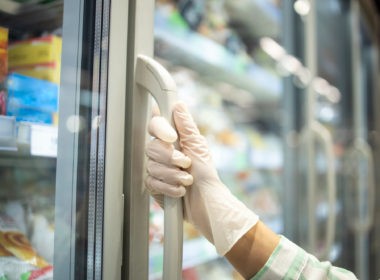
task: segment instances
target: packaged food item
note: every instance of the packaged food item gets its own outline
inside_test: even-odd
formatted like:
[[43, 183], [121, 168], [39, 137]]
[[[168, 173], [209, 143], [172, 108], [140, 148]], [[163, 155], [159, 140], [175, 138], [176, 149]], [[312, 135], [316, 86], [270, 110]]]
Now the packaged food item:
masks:
[[4, 27], [0, 27], [0, 49], [5, 49], [5, 51], [8, 47], [8, 29]]
[[[0, 212], [0, 276], [3, 275], [8, 280], [20, 280], [23, 274], [29, 272], [42, 268], [51, 267], [49, 263], [37, 254], [37, 253], [30, 244], [26, 236], [18, 230], [17, 223], [9, 216]], [[29, 277], [24, 279], [30, 279]]]
[[54, 115], [58, 110], [58, 95], [59, 89], [57, 84], [42, 80], [14, 73], [9, 75], [7, 83], [8, 94], [7, 103], [7, 115], [11, 116], [15, 116], [17, 121], [24, 121], [40, 123], [53, 124], [54, 122]]
[[[4, 249], [19, 259], [34, 266], [42, 268], [49, 265], [45, 260], [38, 256], [36, 252], [32, 247], [24, 234], [16, 230], [11, 228], [7, 228], [3, 222], [0, 234], [0, 243]], [[1, 216], [2, 220], [6, 219], [10, 219], [9, 217]]]
[[0, 87], [0, 115], [5, 115], [6, 113], [6, 93], [5, 89], [1, 89]]
[[62, 47], [62, 38], [51, 35], [48, 36], [17, 42], [10, 45], [8, 53], [9, 57], [9, 71], [44, 80], [59, 84], [60, 80], [61, 57]]
[[5, 80], [8, 72], [8, 65], [7, 50], [5, 49], [1, 49], [0, 47], [0, 83], [4, 83]]
[[52, 63], [48, 63], [50, 64], [42, 64], [32, 65], [20, 66], [12, 69], [11, 71], [17, 73], [27, 76], [36, 78], [52, 82], [58, 84], [60, 83], [60, 64]]
[[32, 65], [54, 63], [60, 63], [61, 57], [62, 43], [62, 39], [59, 37], [50, 35], [43, 37], [35, 38], [23, 41], [16, 42], [10, 45], [8, 49], [9, 54], [9, 67], [12, 68], [20, 66]]
[[8, 251], [0, 244], [0, 257], [8, 256], [12, 256], [12, 254]]
[[43, 268], [34, 270], [29, 272], [27, 272], [21, 275], [21, 280], [48, 280], [53, 279], [53, 266], [48, 266]]
[[36, 268], [30, 264], [23, 261], [13, 256], [7, 256], [5, 257], [0, 257], [0, 280], [20, 280], [23, 273], [25, 273], [34, 269]]
[[[8, 71], [8, 54], [7, 50], [8, 46], [8, 29], [4, 28], [5, 27], [0, 27], [0, 100], [1, 98], [2, 92], [4, 93], [4, 88], [3, 84], [5, 81]], [[0, 101], [0, 115], [3, 114], [2, 105], [1, 100]]]

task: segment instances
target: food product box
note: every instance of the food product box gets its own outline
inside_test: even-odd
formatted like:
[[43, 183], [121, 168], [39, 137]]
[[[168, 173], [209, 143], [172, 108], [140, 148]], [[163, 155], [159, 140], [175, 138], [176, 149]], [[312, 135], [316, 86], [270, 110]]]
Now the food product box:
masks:
[[6, 50], [8, 47], [8, 29], [3, 27], [0, 27], [0, 49], [2, 49]]
[[5, 89], [1, 88], [1, 84], [0, 86], [0, 115], [5, 115], [6, 113], [6, 93]]
[[[4, 88], [3, 84], [7, 76], [8, 72], [8, 54], [7, 50], [8, 46], [8, 29], [0, 26], [0, 91]], [[1, 114], [1, 108], [0, 110], [0, 116]]]
[[49, 81], [55, 83], [59, 84], [60, 82], [60, 64], [51, 63], [51, 64], [30, 65], [17, 67], [12, 69], [12, 72], [18, 73], [23, 75], [40, 79]]
[[31, 243], [25, 232], [22, 231], [21, 224], [8, 214], [1, 212], [0, 217], [0, 276], [2, 280], [25, 279], [51, 279], [50, 277], [40, 278], [30, 278], [31, 274], [36, 275], [38, 271], [40, 276], [44, 271], [47, 272], [52, 270], [52, 266], [42, 257], [38, 253]]
[[29, 65], [44, 64], [54, 63], [59, 64], [61, 59], [62, 44], [62, 40], [60, 37], [52, 35], [43, 37], [35, 38], [23, 41], [16, 42], [11, 44], [8, 49], [9, 68], [11, 69], [16, 67]]
[[54, 116], [58, 109], [58, 96], [59, 88], [57, 84], [42, 80], [22, 75], [15, 73], [11, 73], [8, 78], [7, 83], [8, 96], [7, 101], [7, 115], [11, 116], [15, 116], [17, 121], [25, 121], [50, 124], [54, 123]]
[[[7, 50], [5, 49], [1, 49], [0, 47], [0, 84], [4, 84], [8, 71], [8, 63]], [[2, 86], [0, 85], [0, 89]]]

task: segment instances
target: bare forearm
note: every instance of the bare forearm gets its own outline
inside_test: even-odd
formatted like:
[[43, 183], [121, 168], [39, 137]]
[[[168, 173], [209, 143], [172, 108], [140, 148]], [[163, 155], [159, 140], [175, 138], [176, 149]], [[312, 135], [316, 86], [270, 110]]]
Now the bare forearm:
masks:
[[254, 276], [265, 264], [280, 241], [280, 237], [271, 230], [263, 223], [260, 221], [236, 242], [229, 252], [225, 255], [228, 260], [241, 275], [246, 279]]

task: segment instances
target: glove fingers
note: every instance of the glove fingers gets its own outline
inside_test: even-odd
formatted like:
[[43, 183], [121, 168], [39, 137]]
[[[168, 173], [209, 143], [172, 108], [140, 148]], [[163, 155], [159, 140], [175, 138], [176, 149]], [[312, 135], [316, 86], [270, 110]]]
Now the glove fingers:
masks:
[[177, 139], [177, 134], [173, 127], [172, 127], [164, 117], [158, 116], [154, 116], [150, 121], [148, 126], [148, 130], [151, 135], [162, 140], [163, 141], [170, 143], [174, 143]]
[[193, 177], [188, 172], [180, 170], [180, 169], [173, 166], [169, 166], [153, 161], [149, 159], [147, 163], [147, 170], [149, 175], [159, 180], [171, 185], [177, 185], [190, 186], [193, 182]]
[[147, 188], [152, 194], [156, 194], [157, 193], [167, 195], [171, 197], [181, 197], [185, 195], [186, 194], [186, 190], [184, 186], [182, 186], [172, 185], [162, 181], [158, 180], [158, 179], [151, 176], [148, 176], [145, 181], [145, 184]]
[[210, 158], [208, 150], [207, 143], [204, 137], [200, 133], [198, 128], [191, 115], [188, 111], [184, 103], [179, 102], [175, 105], [174, 109], [173, 114], [174, 121], [179, 135], [181, 148], [182, 148], [184, 153], [191, 157], [194, 157], [207, 160]]
[[147, 144], [146, 153], [148, 157], [152, 160], [169, 166], [174, 165], [181, 168], [189, 168], [191, 164], [190, 158], [186, 156], [178, 150], [175, 150], [173, 145], [156, 138]]

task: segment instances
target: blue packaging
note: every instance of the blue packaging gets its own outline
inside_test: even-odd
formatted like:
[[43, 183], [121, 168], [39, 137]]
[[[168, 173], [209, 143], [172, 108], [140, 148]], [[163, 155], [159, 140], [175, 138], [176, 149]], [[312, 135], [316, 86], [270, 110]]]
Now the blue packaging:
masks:
[[47, 81], [21, 75], [16, 73], [13, 73], [8, 76], [7, 83], [8, 96], [7, 101], [7, 116], [15, 116], [17, 121], [23, 121], [52, 124], [53, 122], [53, 114], [58, 111], [58, 98], [59, 88], [57, 84]]

